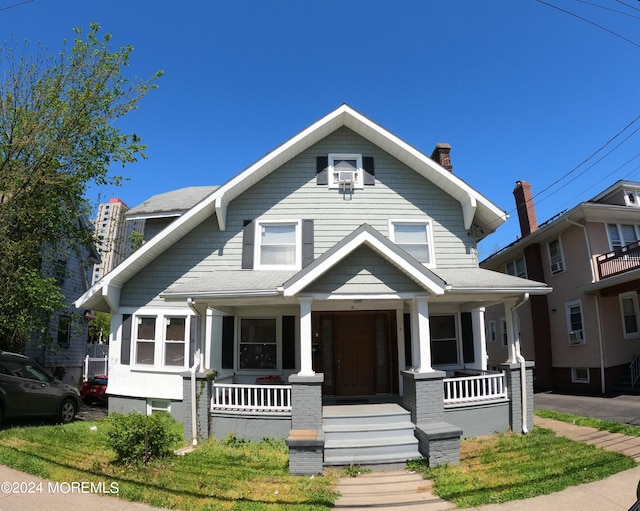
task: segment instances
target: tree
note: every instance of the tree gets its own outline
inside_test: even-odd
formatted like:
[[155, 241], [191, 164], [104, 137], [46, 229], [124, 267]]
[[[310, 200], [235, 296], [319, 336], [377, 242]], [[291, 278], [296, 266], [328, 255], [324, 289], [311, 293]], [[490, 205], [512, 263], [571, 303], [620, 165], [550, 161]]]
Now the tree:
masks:
[[74, 29], [76, 37], [70, 49], [64, 40], [60, 53], [51, 55], [39, 45], [34, 49], [27, 43], [23, 46], [6, 43], [0, 50], [0, 268], [0, 349], [20, 350], [28, 336], [46, 336], [51, 315], [64, 308], [60, 286], [49, 270], [56, 262], [47, 260], [59, 250], [82, 250], [94, 245], [94, 233], [78, 218], [90, 212], [84, 194], [90, 184], [119, 185], [122, 177], [110, 173], [112, 164], [125, 165], [145, 156], [141, 139], [134, 133], [122, 133], [113, 123], [135, 108], [139, 102], [155, 85], [159, 72], [149, 79], [127, 79], [122, 72], [127, 65], [133, 48], [125, 45], [112, 52], [109, 33], [99, 38], [100, 25], [92, 23], [85, 37], [81, 29]]
[[89, 340], [93, 343], [102, 343], [106, 344], [109, 340], [110, 330], [111, 315], [108, 313], [97, 311], [95, 313], [95, 318], [89, 320]]

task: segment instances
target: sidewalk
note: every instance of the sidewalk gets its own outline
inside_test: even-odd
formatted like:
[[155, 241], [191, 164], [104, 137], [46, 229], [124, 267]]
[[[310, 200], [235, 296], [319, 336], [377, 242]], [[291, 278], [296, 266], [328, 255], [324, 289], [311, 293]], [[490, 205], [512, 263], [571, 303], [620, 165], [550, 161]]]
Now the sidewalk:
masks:
[[[420, 475], [403, 471], [369, 473], [355, 478], [341, 478], [337, 488], [342, 494], [334, 506], [334, 510], [363, 511], [439, 511], [455, 509], [455, 505], [433, 495], [429, 481], [423, 480]], [[72, 491], [70, 487], [50, 487], [47, 481], [0, 465], [0, 511], [31, 511], [35, 510], [64, 511], [71, 509], [99, 509], [103, 511], [150, 511], [158, 508], [101, 495], [97, 492]], [[640, 477], [640, 466], [600, 481], [573, 487], [554, 494], [500, 504], [481, 506], [460, 511], [575, 511], [626, 511], [636, 502], [636, 490]], [[557, 434], [574, 440], [593, 444], [606, 449], [624, 453], [640, 462], [640, 437], [631, 437], [603, 432], [593, 429], [536, 417], [536, 425], [555, 430]], [[105, 481], [106, 489], [112, 481]]]

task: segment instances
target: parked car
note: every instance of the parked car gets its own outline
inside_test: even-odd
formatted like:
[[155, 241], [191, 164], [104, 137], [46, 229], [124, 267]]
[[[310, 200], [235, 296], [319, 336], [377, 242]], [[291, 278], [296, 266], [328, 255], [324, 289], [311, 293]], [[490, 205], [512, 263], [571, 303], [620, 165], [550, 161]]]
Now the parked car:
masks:
[[80, 390], [80, 394], [82, 401], [86, 404], [98, 403], [103, 405], [107, 403], [107, 397], [106, 392], [108, 381], [108, 377], [105, 375], [99, 375], [91, 378], [83, 383]]
[[0, 423], [6, 418], [19, 418], [44, 416], [57, 418], [60, 422], [67, 423], [73, 420], [79, 408], [80, 397], [77, 389], [56, 379], [44, 368], [26, 356], [8, 352], [0, 351]]

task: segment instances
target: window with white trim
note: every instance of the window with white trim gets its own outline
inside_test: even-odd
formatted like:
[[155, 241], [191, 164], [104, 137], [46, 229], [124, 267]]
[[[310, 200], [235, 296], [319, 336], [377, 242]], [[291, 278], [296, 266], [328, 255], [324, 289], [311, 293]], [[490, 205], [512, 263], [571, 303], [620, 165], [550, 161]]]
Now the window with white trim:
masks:
[[521, 257], [512, 261], [511, 261], [506, 264], [506, 273], [510, 275], [525, 278], [527, 278], [525, 261], [524, 257]]
[[239, 319], [238, 370], [251, 370], [278, 369], [278, 328], [279, 330], [278, 318], [272, 317], [248, 317]]
[[581, 300], [566, 303], [566, 314], [569, 342], [570, 345], [582, 345], [586, 344], [586, 338], [584, 330], [584, 323], [582, 305]]
[[508, 338], [507, 323], [505, 318], [501, 318], [500, 321], [501, 332], [502, 346], [503, 349], [507, 349], [508, 345]]
[[255, 245], [256, 249], [255, 259], [257, 263], [256, 267], [261, 268], [275, 268], [282, 269], [287, 268], [296, 269], [300, 267], [301, 253], [301, 232], [300, 221], [281, 221], [277, 222], [257, 222], [256, 234], [257, 238]]
[[187, 367], [188, 351], [191, 338], [194, 316], [187, 314], [141, 314], [134, 317], [132, 337], [134, 341], [132, 346], [133, 356], [136, 365], [172, 369], [183, 369]]
[[171, 413], [171, 403], [169, 400], [155, 399], [147, 399], [147, 415], [150, 415], [154, 413]]
[[328, 182], [329, 188], [339, 188], [344, 180], [350, 180], [354, 188], [364, 188], [362, 154], [330, 153], [328, 156]]
[[497, 336], [496, 321], [494, 320], [489, 320], [488, 323], [488, 335], [487, 335], [489, 342], [496, 342], [497, 340]]
[[556, 275], [565, 271], [565, 266], [562, 248], [560, 243], [560, 239], [556, 238], [548, 243], [548, 248], [549, 262], [552, 275]]
[[390, 220], [390, 226], [391, 240], [400, 247], [411, 255], [420, 262], [428, 266], [433, 266], [435, 262], [434, 257], [431, 222], [423, 220]]
[[609, 238], [610, 249], [613, 250], [626, 246], [640, 239], [640, 230], [637, 225], [627, 224], [607, 224], [607, 230]]
[[620, 303], [620, 308], [622, 316], [622, 324], [625, 339], [635, 338], [640, 337], [640, 332], [637, 293], [635, 292], [630, 292], [619, 295]]
[[590, 381], [589, 368], [571, 368], [571, 377], [573, 383], [589, 383]]

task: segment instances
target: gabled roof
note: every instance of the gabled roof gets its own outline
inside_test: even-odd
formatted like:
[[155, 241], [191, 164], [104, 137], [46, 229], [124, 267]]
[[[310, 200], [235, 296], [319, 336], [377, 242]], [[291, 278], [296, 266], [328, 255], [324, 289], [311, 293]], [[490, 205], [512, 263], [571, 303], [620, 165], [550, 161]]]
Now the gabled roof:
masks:
[[364, 224], [358, 228], [327, 251], [301, 271], [284, 283], [282, 290], [285, 297], [296, 295], [309, 285], [327, 272], [355, 250], [361, 246], [366, 245], [423, 287], [431, 294], [440, 295], [445, 293], [446, 283], [435, 274], [368, 224]]
[[151, 197], [135, 207], [128, 210], [125, 215], [128, 220], [147, 219], [153, 218], [181, 216], [183, 214], [214, 191], [220, 186], [192, 186], [155, 195]]
[[445, 169], [430, 158], [391, 133], [346, 105], [342, 105], [269, 153], [221, 186], [181, 216], [98, 282], [76, 301], [78, 307], [103, 309], [106, 303], [110, 308], [117, 308], [121, 286], [155, 258], [214, 213], [221, 230], [225, 230], [227, 208], [231, 201], [287, 162], [341, 127], [347, 127], [399, 160], [457, 200], [461, 205], [466, 230], [476, 226], [479, 239], [489, 234], [506, 221], [507, 214], [451, 172]]

